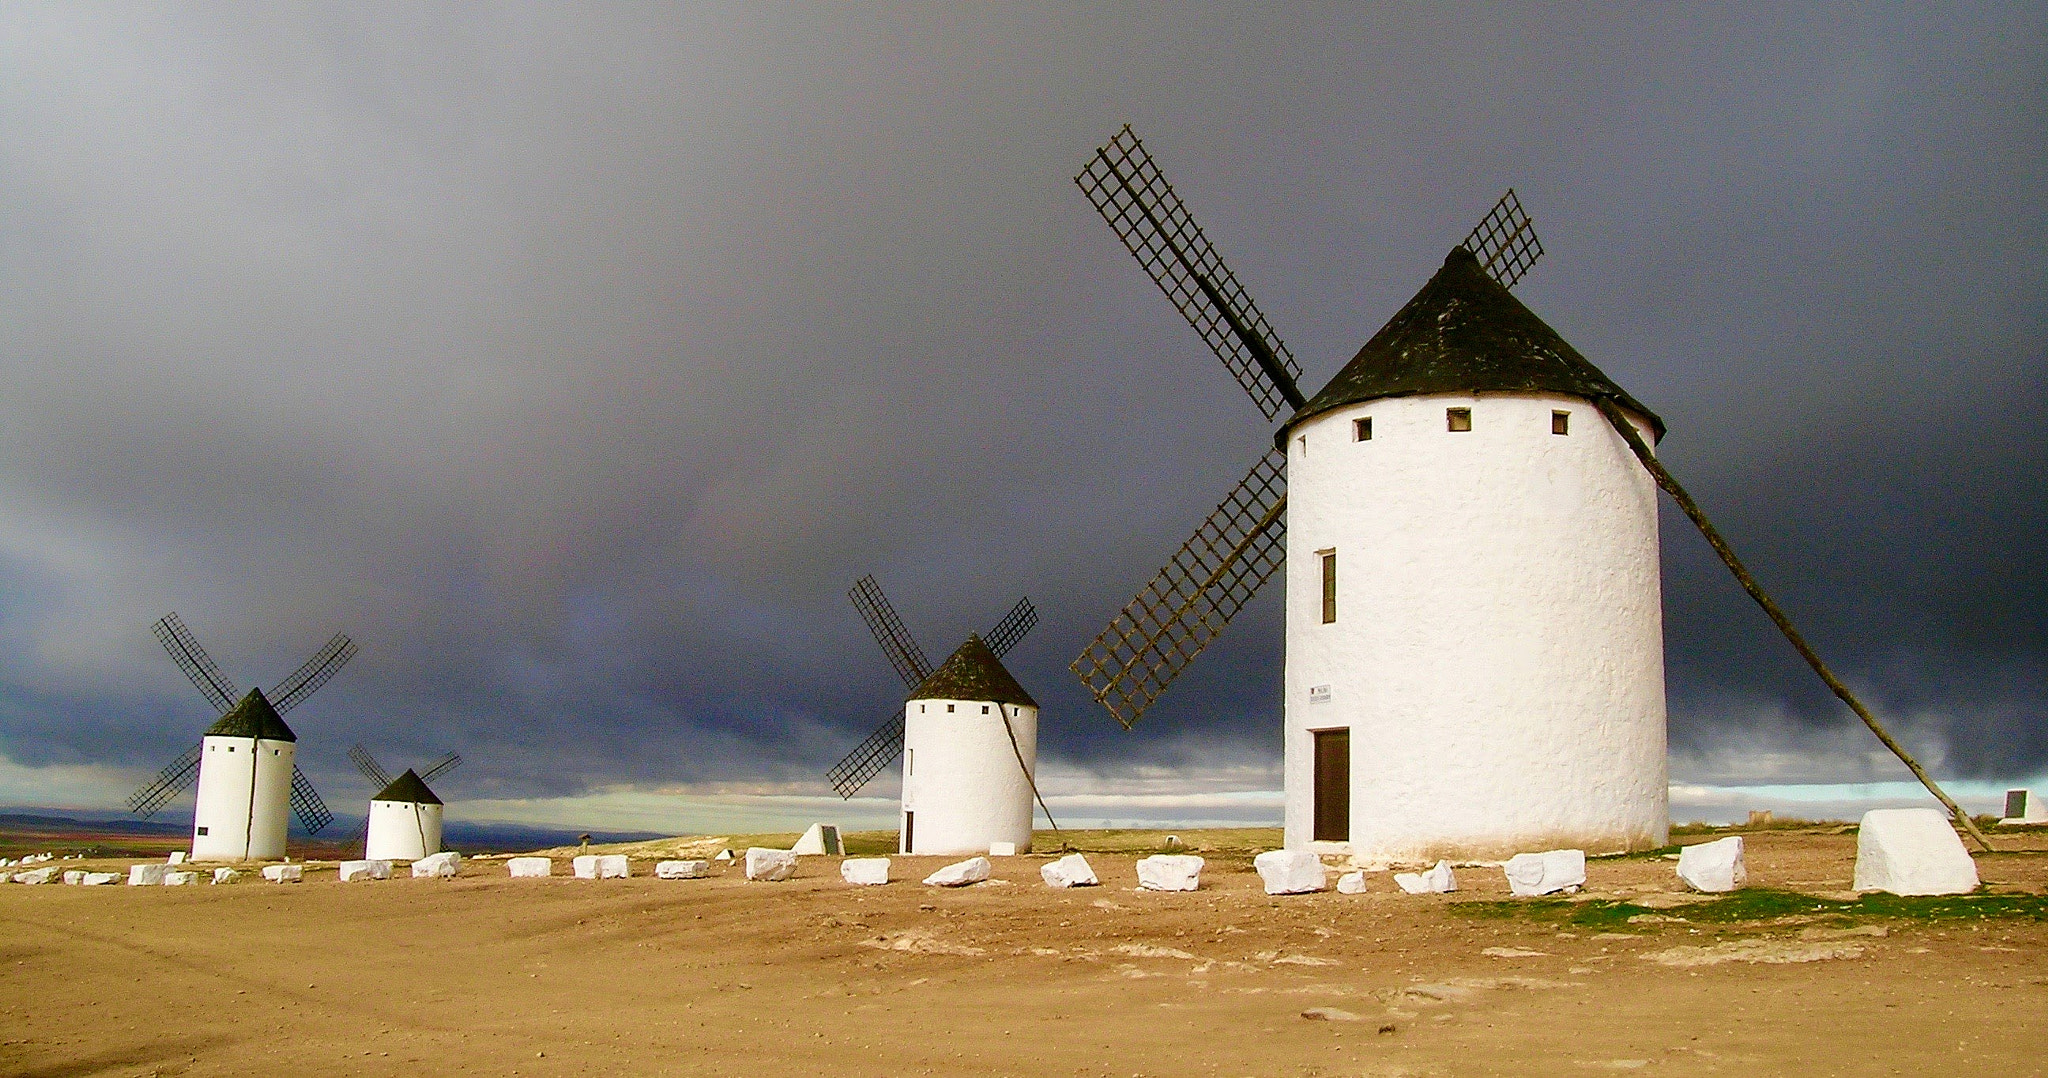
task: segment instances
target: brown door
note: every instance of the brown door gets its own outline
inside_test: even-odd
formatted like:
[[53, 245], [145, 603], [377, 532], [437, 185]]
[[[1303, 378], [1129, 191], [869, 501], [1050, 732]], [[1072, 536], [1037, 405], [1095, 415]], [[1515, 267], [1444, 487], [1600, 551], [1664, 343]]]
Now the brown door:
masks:
[[1317, 841], [1349, 841], [1349, 734], [1348, 729], [1314, 731], [1314, 806], [1313, 839]]
[[913, 852], [914, 830], [914, 812], [906, 811], [904, 815], [903, 836], [903, 854], [909, 854]]

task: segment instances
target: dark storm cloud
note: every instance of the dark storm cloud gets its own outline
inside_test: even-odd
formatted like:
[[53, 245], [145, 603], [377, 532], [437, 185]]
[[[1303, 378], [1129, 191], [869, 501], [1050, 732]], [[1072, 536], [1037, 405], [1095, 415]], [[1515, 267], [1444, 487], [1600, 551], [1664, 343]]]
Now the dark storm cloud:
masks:
[[[1117, 732], [1064, 666], [1259, 453], [1269, 431], [1074, 191], [1069, 177], [1120, 122], [1133, 122], [1318, 384], [1407, 298], [1504, 186], [1518, 187], [1551, 251], [1520, 292], [1554, 326], [1672, 425], [1662, 451], [1833, 663], [1962, 774], [2018, 776], [2047, 764], [2043, 528], [2045, 23], [2040, 11], [1724, 8], [1657, 15], [1455, 8], [1338, 14], [735, 6], [595, 9], [14, 9], [0, 32], [0, 750], [17, 762], [154, 765], [207, 718], [145, 629], [175, 607], [242, 684], [274, 682], [338, 628], [365, 651], [295, 719], [319, 774], [345, 775], [339, 749], [359, 738], [393, 759], [461, 748], [465, 794], [546, 796], [622, 781], [809, 781], [887, 712], [897, 687], [841, 593], [872, 570], [934, 660], [1028, 592], [1046, 617], [1011, 664], [1048, 706], [1047, 749], [1077, 766], [1233, 763], [1278, 752], [1278, 587], [1261, 599], [1133, 736]], [[1664, 519], [1674, 746], [1684, 762], [1737, 735], [1825, 745], [1843, 719], [1676, 516]]]

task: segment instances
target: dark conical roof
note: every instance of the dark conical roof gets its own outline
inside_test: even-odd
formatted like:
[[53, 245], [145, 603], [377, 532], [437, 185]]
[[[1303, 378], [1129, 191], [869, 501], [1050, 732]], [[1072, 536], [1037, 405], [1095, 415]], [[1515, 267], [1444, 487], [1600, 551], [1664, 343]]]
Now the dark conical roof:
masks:
[[962, 645], [909, 694], [908, 699], [944, 699], [988, 702], [1036, 707], [1037, 703], [1013, 677], [990, 648], [976, 635], [970, 635]]
[[252, 688], [236, 706], [219, 719], [206, 730], [204, 736], [250, 737], [285, 742], [295, 742], [297, 737], [259, 689]]
[[408, 769], [374, 796], [372, 801], [405, 802], [427, 804], [443, 804], [413, 769]]
[[1354, 403], [1390, 397], [1446, 393], [1548, 392], [1593, 399], [1610, 396], [1625, 408], [1648, 419], [1660, 439], [1665, 429], [1662, 420], [1625, 392], [1487, 273], [1473, 254], [1461, 245], [1450, 252], [1440, 270], [1361, 350], [1354, 359], [1284, 424], [1275, 440], [1283, 446], [1289, 429], [1306, 419]]

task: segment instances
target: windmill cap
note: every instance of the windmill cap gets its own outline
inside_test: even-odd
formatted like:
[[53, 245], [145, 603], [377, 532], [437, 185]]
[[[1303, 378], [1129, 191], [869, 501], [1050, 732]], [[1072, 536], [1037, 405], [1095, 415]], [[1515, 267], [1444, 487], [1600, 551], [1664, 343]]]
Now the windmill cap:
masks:
[[217, 736], [250, 738], [294, 743], [297, 737], [259, 689], [252, 688], [235, 707], [222, 716], [206, 730], [203, 736]]
[[1014, 678], [990, 648], [975, 634], [971, 634], [963, 644], [910, 693], [907, 699], [936, 699], [983, 701], [1037, 708], [1037, 703]]
[[1315, 416], [1356, 403], [1391, 397], [1441, 394], [1550, 393], [1595, 400], [1608, 398], [1650, 422], [1660, 440], [1665, 431], [1664, 422], [1599, 370], [1485, 270], [1474, 253], [1460, 245], [1449, 252], [1441, 268], [1330, 382], [1282, 425], [1275, 442], [1283, 446], [1291, 428]]
[[444, 803], [427, 786], [414, 770], [408, 769], [374, 796], [373, 801], [399, 802], [440, 805]]

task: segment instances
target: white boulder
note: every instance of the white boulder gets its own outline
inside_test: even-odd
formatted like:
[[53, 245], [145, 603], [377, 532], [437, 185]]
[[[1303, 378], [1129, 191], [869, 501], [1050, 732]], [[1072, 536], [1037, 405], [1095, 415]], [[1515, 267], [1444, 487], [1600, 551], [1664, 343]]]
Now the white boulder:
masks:
[[42, 868], [13, 874], [13, 882], [21, 884], [39, 885], [48, 883], [58, 878], [59, 869], [54, 868]]
[[992, 841], [989, 848], [989, 856], [1014, 856], [1017, 852], [1016, 842], [1008, 841]]
[[751, 881], [772, 882], [786, 880], [792, 876], [796, 868], [797, 856], [793, 851], [758, 847], [751, 847], [746, 851], [744, 865], [746, 878]]
[[1515, 855], [1504, 864], [1503, 869], [1513, 894], [1524, 897], [1544, 895], [1578, 888], [1586, 882], [1584, 854], [1582, 850], [1568, 849]]
[[168, 871], [167, 866], [159, 864], [143, 864], [131, 866], [128, 875], [128, 885], [133, 886], [154, 886], [163, 884], [165, 875]]
[[514, 878], [544, 878], [551, 875], [552, 863], [550, 858], [529, 856], [510, 858], [507, 862], [509, 875]]
[[217, 867], [213, 870], [211, 881], [215, 885], [232, 883], [240, 877], [241, 873], [235, 869], [228, 867]]
[[804, 833], [792, 848], [791, 852], [801, 855], [829, 855], [838, 856], [844, 853], [837, 826], [814, 823]]
[[173, 851], [168, 856], [166, 863], [169, 866], [177, 866], [185, 863], [188, 856], [186, 851]]
[[1676, 869], [1677, 875], [1686, 885], [1698, 891], [1714, 893], [1733, 891], [1742, 888], [1746, 881], [1743, 838], [1732, 836], [1715, 841], [1682, 847]]
[[1311, 851], [1298, 849], [1267, 850], [1254, 858], [1254, 866], [1264, 885], [1265, 894], [1273, 895], [1307, 893], [1324, 891], [1327, 885], [1326, 871], [1319, 857]]
[[1205, 863], [1203, 858], [1193, 855], [1154, 855], [1139, 860], [1136, 865], [1140, 888], [1161, 891], [1193, 891], [1199, 889], [1200, 875]]
[[1407, 894], [1444, 893], [1457, 891], [1457, 881], [1451, 865], [1447, 860], [1439, 860], [1433, 867], [1421, 873], [1397, 873], [1394, 878], [1397, 885]]
[[196, 885], [199, 878], [199, 873], [192, 871], [167, 871], [163, 880], [163, 886], [185, 886]]
[[1099, 880], [1084, 856], [1078, 853], [1072, 853], [1041, 866], [1041, 876], [1046, 886], [1060, 889], [1085, 886], [1097, 886]]
[[457, 851], [442, 851], [414, 861], [411, 865], [411, 874], [413, 878], [451, 878], [459, 875], [461, 858]]
[[924, 879], [923, 883], [930, 886], [953, 887], [965, 886], [983, 881], [989, 878], [992, 868], [991, 862], [985, 857], [978, 856], [942, 867]]
[[68, 870], [63, 873], [62, 878], [64, 884], [69, 885], [81, 885], [87, 873], [83, 870]]
[[889, 882], [890, 864], [889, 858], [849, 858], [841, 862], [841, 873], [843, 881], [850, 885], [871, 886], [885, 885]]
[[342, 861], [339, 866], [339, 877], [342, 882], [353, 882], [363, 880], [384, 880], [390, 878], [392, 865], [388, 859]]
[[1336, 890], [1341, 894], [1347, 895], [1365, 893], [1367, 889], [1366, 873], [1360, 869], [1344, 873], [1340, 876], [1336, 885]]
[[703, 860], [665, 860], [657, 864], [655, 874], [659, 879], [693, 879], [707, 877], [710, 862]]
[[1860, 824], [1853, 887], [1857, 890], [1879, 890], [1901, 895], [1959, 894], [1974, 891], [1980, 883], [1974, 863], [1946, 816], [1933, 809], [1896, 809], [1867, 811]]
[[721, 862], [729, 862], [735, 859], [732, 851], [729, 849], [723, 849], [712, 859]]
[[626, 855], [582, 855], [573, 858], [572, 867], [576, 879], [591, 879], [630, 878], [630, 863]]
[[80, 883], [84, 886], [97, 886], [117, 884], [123, 879], [119, 873], [111, 872], [86, 872]]
[[297, 883], [303, 881], [303, 866], [298, 864], [276, 864], [266, 866], [260, 871], [265, 880], [275, 883]]

